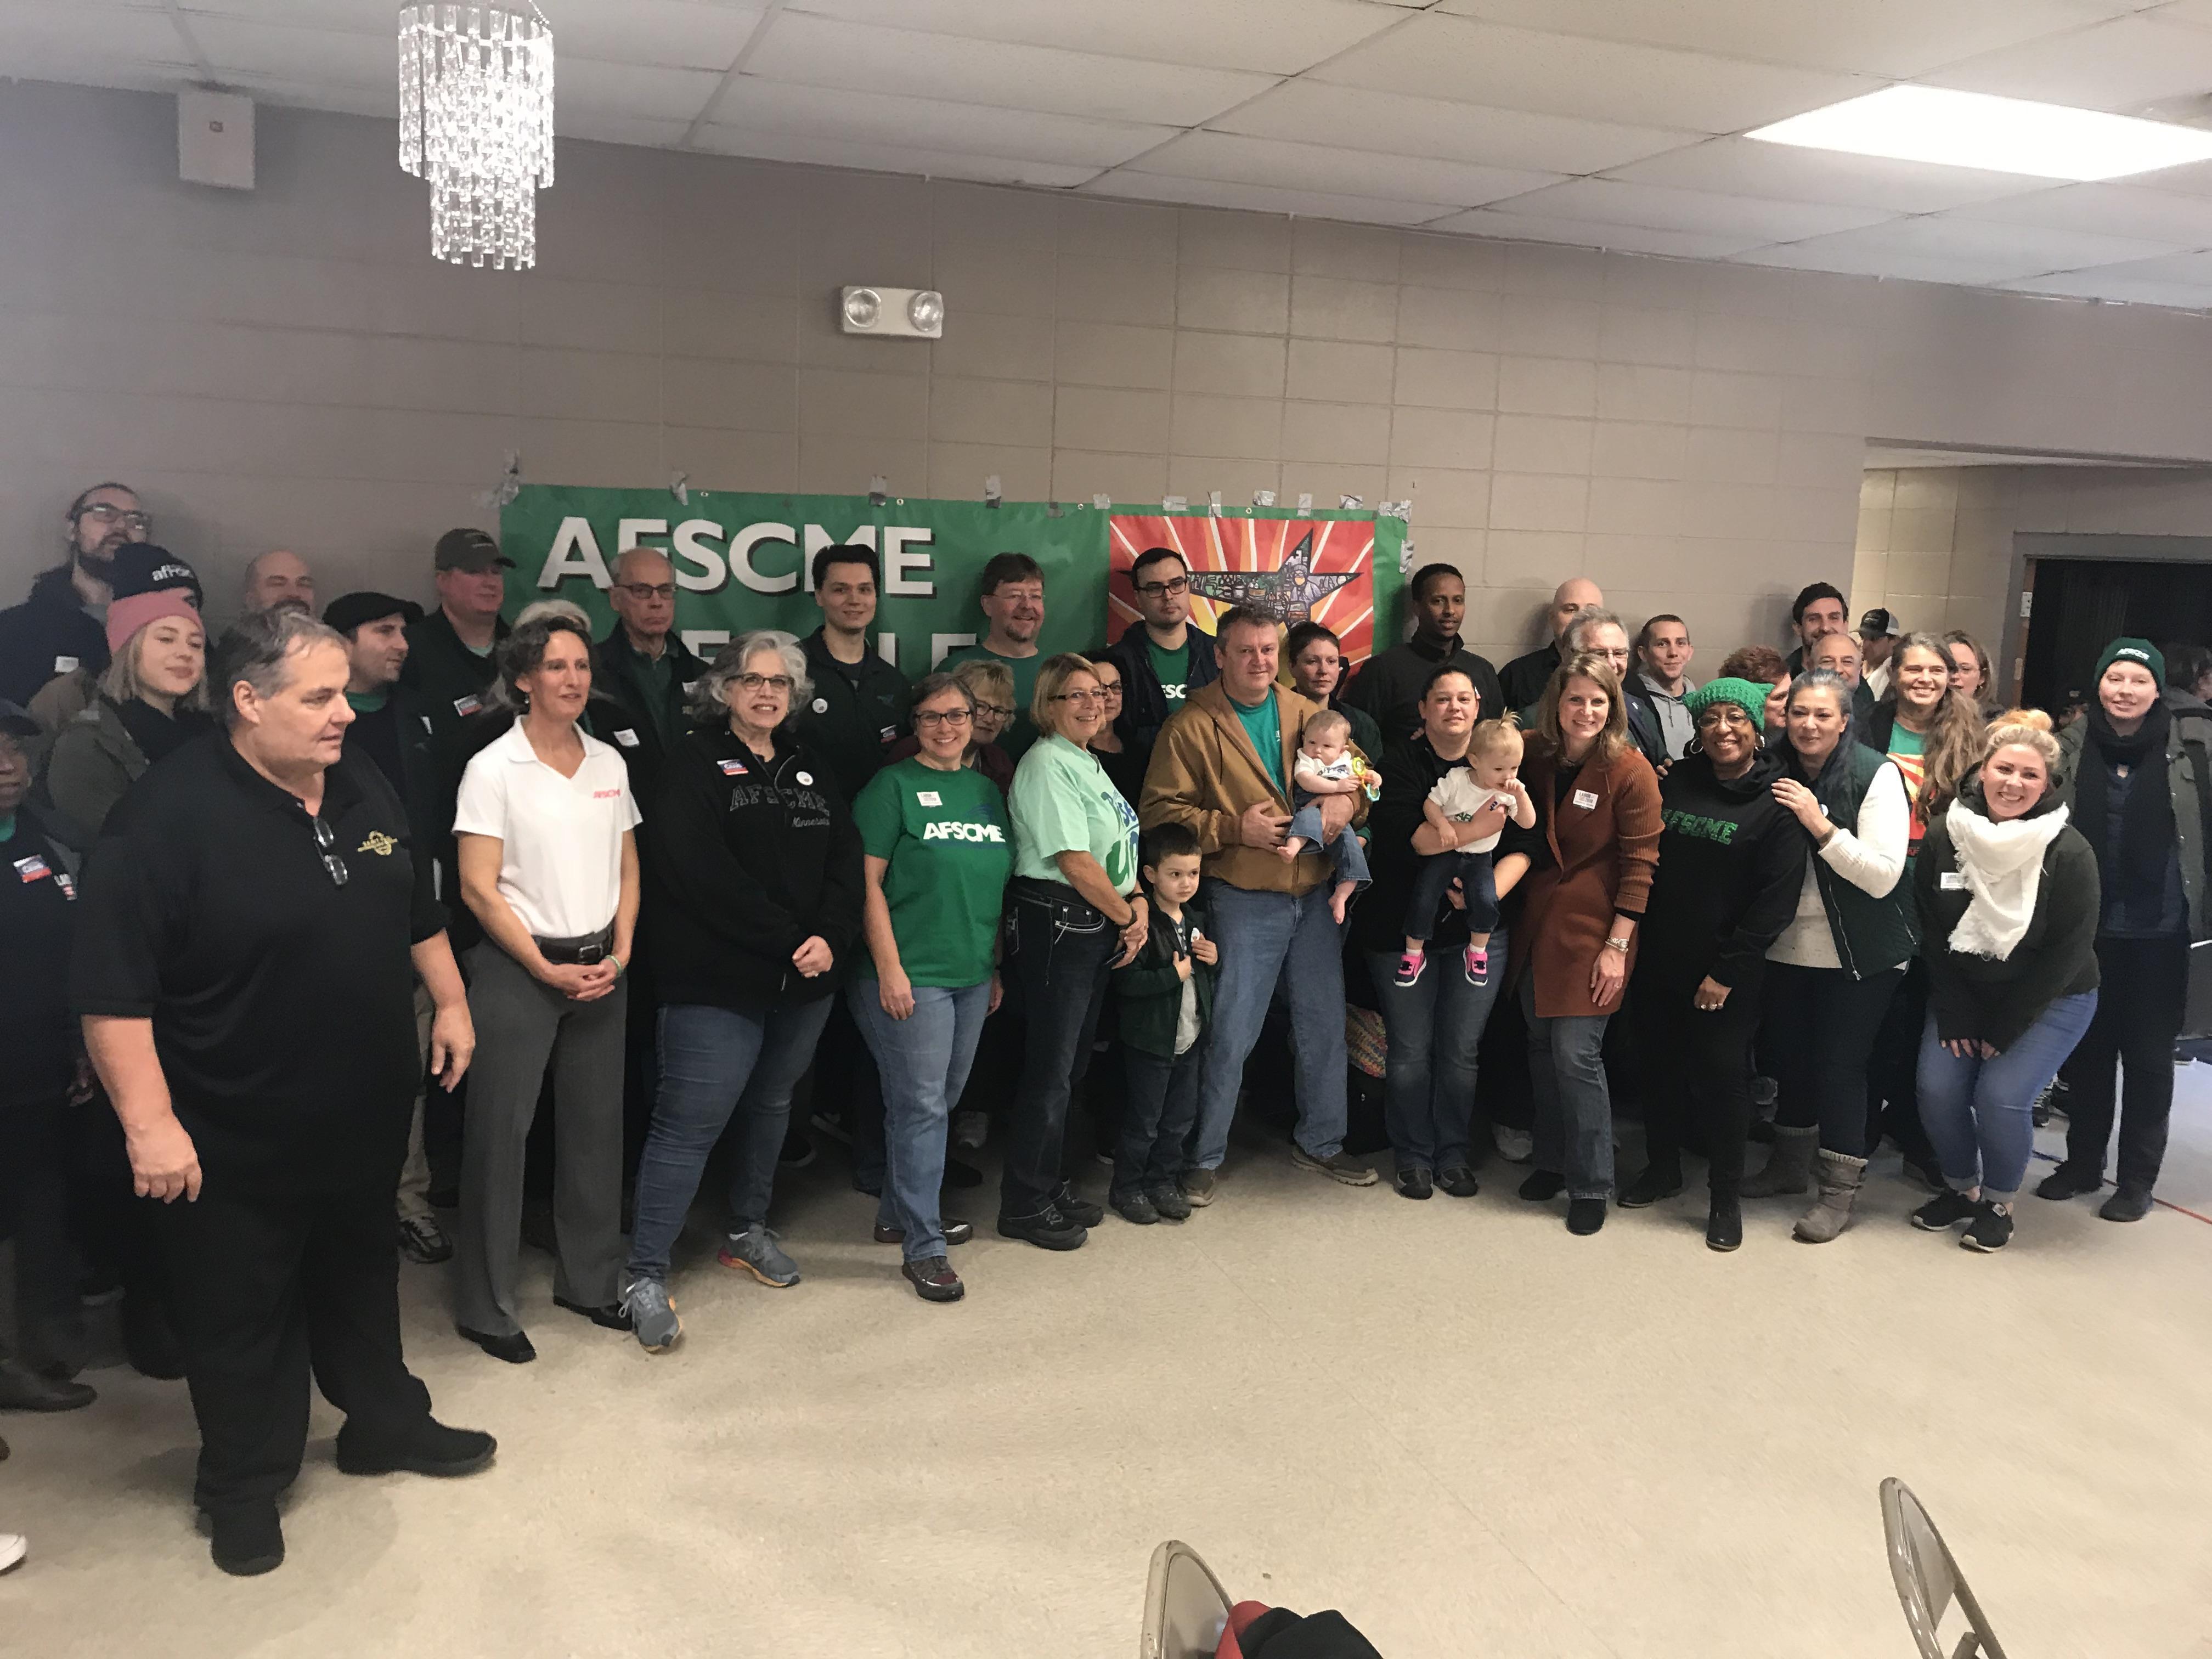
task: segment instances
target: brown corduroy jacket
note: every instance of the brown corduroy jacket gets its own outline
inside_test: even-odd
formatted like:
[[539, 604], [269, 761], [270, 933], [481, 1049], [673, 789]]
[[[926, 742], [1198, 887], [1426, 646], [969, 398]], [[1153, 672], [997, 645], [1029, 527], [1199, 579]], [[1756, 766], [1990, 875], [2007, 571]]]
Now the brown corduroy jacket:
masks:
[[[1588, 1017], [1617, 1012], [1620, 1002], [1601, 1009], [1592, 1000], [1589, 978], [1616, 913], [1642, 917], [1656, 870], [1662, 827], [1660, 790], [1653, 768], [1631, 744], [1608, 765], [1588, 763], [1580, 769], [1565, 802], [1553, 809], [1555, 769], [1550, 758], [1531, 753], [1522, 767], [1522, 780], [1534, 802], [1553, 862], [1525, 878], [1522, 917], [1512, 932], [1513, 971], [1534, 973], [1535, 1013], [1541, 1018]], [[1626, 966], [1633, 973], [1633, 948]]]
[[[1183, 707], [1163, 727], [1148, 765], [1139, 808], [1140, 824], [1146, 830], [1169, 821], [1188, 825], [1200, 840], [1203, 872], [1243, 890], [1305, 895], [1328, 878], [1332, 868], [1324, 853], [1311, 848], [1289, 861], [1270, 849], [1245, 846], [1238, 840], [1238, 819], [1254, 804], [1266, 800], [1287, 817], [1292, 805], [1263, 766], [1220, 682], [1189, 693]], [[1281, 770], [1286, 780], [1291, 776], [1302, 726], [1321, 706], [1285, 687], [1273, 686], [1282, 736]], [[1354, 824], [1365, 821], [1367, 799], [1355, 794]]]

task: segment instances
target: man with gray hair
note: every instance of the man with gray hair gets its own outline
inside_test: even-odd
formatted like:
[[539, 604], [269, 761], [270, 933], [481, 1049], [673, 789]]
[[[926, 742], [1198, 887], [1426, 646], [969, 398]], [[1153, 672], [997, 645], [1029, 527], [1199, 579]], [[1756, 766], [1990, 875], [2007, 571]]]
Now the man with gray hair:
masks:
[[[1593, 605], [1579, 611], [1565, 626], [1557, 643], [1564, 663], [1583, 653], [1605, 659], [1620, 685], [1629, 735], [1638, 750], [1662, 775], [1669, 760], [1662, 726], [1650, 698], [1633, 684], [1629, 672], [1632, 656], [1629, 635], [1618, 614]], [[1522, 726], [1534, 727], [1541, 700], [1540, 689], [1536, 699], [1518, 713]]]
[[244, 612], [248, 615], [284, 605], [312, 613], [316, 587], [310, 568], [297, 554], [287, 550], [276, 550], [260, 555], [248, 565], [244, 580]]
[[335, 1455], [341, 1474], [464, 1475], [486, 1466], [495, 1450], [490, 1436], [440, 1425], [402, 1356], [392, 1207], [420, 1064], [411, 998], [416, 973], [432, 993], [431, 1070], [448, 1086], [466, 1069], [476, 1042], [462, 982], [400, 799], [371, 760], [345, 748], [350, 665], [343, 635], [288, 605], [241, 619], [220, 641], [210, 680], [228, 728], [183, 747], [143, 778], [116, 810], [86, 869], [70, 994], [91, 1056], [124, 1128], [137, 1194], [155, 1200], [202, 1447], [194, 1492], [220, 1569], [241, 1577], [272, 1571], [285, 1554], [276, 1500], [300, 1474], [308, 1425], [311, 1377], [346, 1415]]

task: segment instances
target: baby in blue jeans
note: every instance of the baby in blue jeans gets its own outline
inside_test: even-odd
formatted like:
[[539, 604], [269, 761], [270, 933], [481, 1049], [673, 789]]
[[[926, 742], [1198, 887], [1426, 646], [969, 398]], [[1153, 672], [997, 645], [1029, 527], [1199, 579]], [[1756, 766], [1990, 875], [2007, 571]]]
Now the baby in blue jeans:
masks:
[[1366, 793], [1371, 800], [1379, 792], [1381, 778], [1350, 746], [1350, 723], [1342, 713], [1325, 708], [1310, 717], [1302, 730], [1300, 745], [1293, 766], [1292, 791], [1293, 813], [1279, 854], [1287, 863], [1313, 845], [1325, 847], [1338, 878], [1331, 896], [1331, 910], [1337, 923], [1343, 923], [1351, 896], [1370, 879], [1363, 844], [1348, 825], [1332, 840], [1326, 839], [1318, 800], [1322, 795]]

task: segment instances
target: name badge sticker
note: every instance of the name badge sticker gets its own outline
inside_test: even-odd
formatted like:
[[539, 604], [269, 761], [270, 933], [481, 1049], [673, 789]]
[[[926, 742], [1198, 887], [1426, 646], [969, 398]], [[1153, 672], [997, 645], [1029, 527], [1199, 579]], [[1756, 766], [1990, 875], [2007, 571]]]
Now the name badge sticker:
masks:
[[1967, 880], [1962, 872], [1952, 871], [1941, 873], [1939, 880], [1939, 890], [1946, 891], [1969, 891]]
[[933, 791], [919, 791], [917, 794], [917, 802], [923, 806], [934, 808], [942, 806], [941, 795], [939, 792]]
[[52, 672], [56, 674], [64, 674], [76, 671], [80, 665], [80, 659], [77, 656], [63, 654], [55, 656]]
[[474, 714], [481, 710], [483, 706], [482, 697], [472, 694], [454, 700], [453, 706], [457, 714], [465, 718]]
[[29, 884], [47, 878], [52, 873], [43, 858], [34, 854], [14, 861], [14, 866], [22, 884]]
[[1577, 788], [1571, 795], [1571, 805], [1581, 810], [1594, 810], [1598, 804], [1598, 795], [1594, 792]]
[[627, 728], [616, 730], [613, 734], [618, 744], [628, 749], [639, 747], [640, 740], [635, 730]]
[[726, 759], [720, 762], [720, 767], [724, 775], [732, 776], [746, 775], [747, 769], [740, 761], [734, 759]]
[[897, 735], [896, 725], [887, 725], [879, 729], [879, 741], [889, 744], [896, 741]]
[[694, 680], [682, 683], [682, 691], [684, 696], [688, 698], [695, 695], [699, 681]]

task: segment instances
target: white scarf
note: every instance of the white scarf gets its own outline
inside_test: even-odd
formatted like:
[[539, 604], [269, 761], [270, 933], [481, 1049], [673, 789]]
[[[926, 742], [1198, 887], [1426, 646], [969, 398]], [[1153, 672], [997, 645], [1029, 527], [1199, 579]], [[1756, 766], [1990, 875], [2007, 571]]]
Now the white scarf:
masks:
[[2007, 961], [2031, 922], [2039, 890], [2043, 858], [2050, 844], [2067, 825], [2069, 812], [2063, 805], [2039, 816], [1996, 822], [1954, 798], [1944, 817], [1960, 872], [1972, 896], [1948, 944], [1954, 952]]

